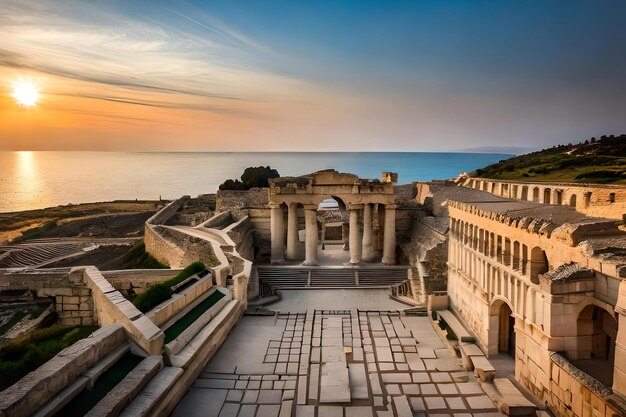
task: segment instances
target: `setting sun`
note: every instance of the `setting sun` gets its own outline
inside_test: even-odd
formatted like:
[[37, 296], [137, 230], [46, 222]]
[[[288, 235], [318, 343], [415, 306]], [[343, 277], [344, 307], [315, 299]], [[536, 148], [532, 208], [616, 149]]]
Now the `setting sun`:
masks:
[[12, 93], [11, 95], [16, 101], [19, 105], [27, 107], [35, 107], [39, 98], [39, 88], [32, 81], [26, 80], [21, 80], [16, 82], [12, 86]]

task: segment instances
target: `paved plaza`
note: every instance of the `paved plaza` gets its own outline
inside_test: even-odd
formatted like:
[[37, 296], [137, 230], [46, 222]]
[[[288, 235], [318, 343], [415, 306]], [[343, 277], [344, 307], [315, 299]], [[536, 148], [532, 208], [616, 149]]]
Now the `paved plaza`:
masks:
[[173, 417], [317, 417], [409, 417], [413, 416], [462, 417], [497, 415], [494, 406], [472, 374], [463, 370], [435, 332], [428, 317], [407, 316], [396, 310], [332, 310], [312, 308], [302, 312], [282, 313], [274, 317], [245, 316], [173, 413]]

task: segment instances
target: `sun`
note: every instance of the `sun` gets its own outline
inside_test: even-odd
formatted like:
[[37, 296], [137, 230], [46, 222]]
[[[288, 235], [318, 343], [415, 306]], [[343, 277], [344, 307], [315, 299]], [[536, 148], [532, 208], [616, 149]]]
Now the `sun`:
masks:
[[20, 80], [12, 83], [12, 92], [11, 96], [15, 99], [18, 104], [25, 107], [32, 107], [36, 106], [39, 98], [39, 87], [29, 80]]

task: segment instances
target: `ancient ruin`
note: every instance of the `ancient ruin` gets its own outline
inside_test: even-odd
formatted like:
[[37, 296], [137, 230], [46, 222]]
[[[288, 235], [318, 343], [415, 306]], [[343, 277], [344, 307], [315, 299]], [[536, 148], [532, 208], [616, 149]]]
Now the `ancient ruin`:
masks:
[[[33, 240], [0, 248], [0, 301], [5, 305], [42, 304], [64, 325], [96, 325], [99, 329], [65, 349], [0, 394], [0, 416], [287, 416], [546, 416], [620, 416], [626, 414], [626, 232], [626, 186], [489, 180], [463, 175], [453, 180], [396, 184], [397, 174], [385, 171], [378, 180], [327, 170], [301, 176], [270, 179], [270, 187], [177, 199], [162, 207], [144, 223], [145, 252], [171, 269], [100, 270], [89, 265], [50, 267], [106, 244], [124, 244], [96, 237]], [[204, 268], [167, 287], [164, 300], [142, 311], [132, 302], [141, 294], [170, 280], [193, 262], [201, 262]]]

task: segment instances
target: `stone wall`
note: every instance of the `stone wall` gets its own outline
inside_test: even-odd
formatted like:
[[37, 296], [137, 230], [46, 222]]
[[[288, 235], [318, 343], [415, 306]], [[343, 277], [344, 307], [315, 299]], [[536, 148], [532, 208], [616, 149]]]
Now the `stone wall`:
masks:
[[592, 416], [605, 417], [611, 417], [623, 415], [623, 410], [619, 404], [622, 400], [614, 394], [612, 390], [578, 369], [560, 354], [547, 352], [534, 342], [532, 336], [527, 335], [522, 329], [518, 329], [517, 334], [522, 340], [517, 343], [515, 371], [517, 380], [530, 391], [557, 416], [580, 417]]
[[255, 249], [254, 244], [254, 232], [249, 216], [242, 217], [243, 218], [224, 229], [224, 230], [236, 245], [236, 249], [239, 254], [246, 259], [252, 261], [254, 260]]
[[217, 192], [216, 209], [217, 212], [229, 210], [236, 221], [246, 216], [249, 218], [249, 222], [252, 229], [253, 244], [256, 249], [255, 260], [261, 261], [270, 259], [271, 249], [270, 213], [269, 202], [269, 192], [267, 188], [254, 188], [247, 191], [221, 190]]
[[[217, 266], [220, 262], [211, 242], [173, 229], [168, 229], [157, 226], [155, 230], [165, 239], [175, 244], [182, 256], [175, 260], [173, 255], [170, 258], [178, 268], [183, 268], [196, 261], [201, 261], [209, 268]], [[176, 253], [171, 255], [178, 254], [178, 250]]]
[[164, 333], [142, 313], [104, 278], [96, 267], [85, 267], [83, 268], [76, 268], [71, 272], [80, 272], [87, 287], [91, 289], [93, 301], [94, 314], [96, 323], [100, 326], [115, 324], [123, 326], [129, 338], [148, 354], [153, 355], [160, 354], [163, 345]]
[[532, 182], [488, 179], [484, 178], [459, 179], [459, 183], [463, 186], [486, 191], [499, 196], [556, 205], [567, 205], [575, 207], [579, 211], [591, 216], [622, 219], [626, 211], [626, 186], [622, 185], [566, 183], [548, 182]]
[[0, 272], [0, 289], [21, 289], [31, 291], [38, 298], [51, 298], [59, 318], [59, 322], [64, 325], [89, 325], [94, 324], [94, 320], [91, 290], [84, 285], [81, 272], [70, 273], [70, 268], [53, 269], [24, 272]]
[[127, 297], [132, 297], [143, 292], [149, 285], [167, 280], [177, 275], [183, 269], [135, 269], [131, 270], [100, 271], [113, 287]]

